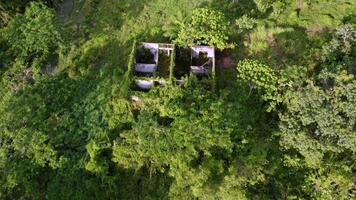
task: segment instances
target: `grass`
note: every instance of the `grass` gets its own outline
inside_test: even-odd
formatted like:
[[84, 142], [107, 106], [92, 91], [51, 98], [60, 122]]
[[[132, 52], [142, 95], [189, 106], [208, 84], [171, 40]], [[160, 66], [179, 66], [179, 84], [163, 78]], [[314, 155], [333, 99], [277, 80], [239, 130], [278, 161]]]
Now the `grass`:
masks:
[[326, 0], [325, 1], [313, 2], [309, 6], [305, 0], [302, 5], [298, 17], [297, 7], [295, 1], [282, 12], [276, 15], [272, 13], [268, 18], [262, 19], [258, 19], [258, 27], [251, 31], [249, 35], [242, 40], [244, 53], [243, 57], [247, 57], [255, 59], [261, 60], [276, 68], [280, 68], [286, 65], [313, 65], [315, 57], [322, 47], [330, 38], [330, 33], [339, 26], [342, 20], [347, 14], [356, 13], [356, 2], [349, 0], [340, 0], [336, 1]]
[[[110, 0], [104, 1], [89, 0], [79, 3], [75, 1], [74, 8], [70, 15], [62, 19], [71, 27], [77, 38], [70, 38], [74, 41], [78, 39], [78, 48], [87, 48], [86, 41], [95, 40], [105, 37], [110, 38], [110, 43], [105, 46], [96, 45], [95, 51], [103, 52], [98, 59], [103, 60], [104, 65], [125, 70], [130, 49], [133, 40], [149, 42], [170, 42], [177, 32], [177, 22], [181, 22], [191, 15], [192, 11], [197, 7], [205, 6], [220, 10], [233, 22], [247, 10], [254, 9], [254, 4], [246, 0], [242, 0], [236, 3], [226, 0], [215, 1], [211, 0], [149, 0], [145, 1], [139, 0]], [[272, 12], [262, 18], [257, 18], [258, 27], [241, 37], [237, 37], [238, 33], [235, 26], [232, 35], [239, 48], [229, 51], [236, 64], [240, 59], [251, 58], [260, 60], [277, 69], [287, 65], [299, 64], [308, 66], [313, 64], [313, 59], [322, 45], [331, 37], [327, 32], [337, 27], [344, 16], [350, 13], [356, 13], [356, 1], [348, 0], [325, 0], [317, 2], [313, 1], [310, 6], [304, 1], [298, 16], [295, 1], [279, 12]], [[177, 69], [182, 68], [179, 61], [177, 61]], [[85, 42], [78, 38], [87, 38]], [[181, 76], [178, 72], [174, 72], [176, 76]]]
[[288, 6], [288, 9], [286, 10], [280, 15], [273, 18], [279, 24], [291, 25], [298, 26], [306, 28], [321, 27], [325, 27], [333, 29], [338, 26], [343, 17], [349, 13], [356, 13], [356, 2], [352, 0], [324, 0], [322, 1], [314, 2], [310, 5], [308, 5], [305, 0], [301, 9], [299, 17], [298, 17], [295, 3], [292, 4], [292, 6]]
[[102, 61], [114, 68], [121, 68], [125, 70], [127, 64], [127, 60], [133, 40], [151, 42], [166, 42], [170, 41], [169, 35], [175, 34], [177, 28], [176, 21], [182, 21], [191, 13], [193, 9], [207, 1], [203, 0], [190, 1], [188, 0], [149, 0], [145, 1], [139, 0], [106, 0], [104, 1], [90, 0], [84, 1], [74, 1], [74, 6], [71, 12], [66, 16], [60, 16], [59, 19], [64, 23], [71, 28], [71, 32], [68, 33], [71, 43], [77, 44], [76, 49], [86, 48], [87, 41], [99, 40], [104, 37], [110, 38], [110, 51], [106, 50], [104, 46], [100, 49], [95, 47], [98, 52], [102, 51], [106, 54], [99, 56]]

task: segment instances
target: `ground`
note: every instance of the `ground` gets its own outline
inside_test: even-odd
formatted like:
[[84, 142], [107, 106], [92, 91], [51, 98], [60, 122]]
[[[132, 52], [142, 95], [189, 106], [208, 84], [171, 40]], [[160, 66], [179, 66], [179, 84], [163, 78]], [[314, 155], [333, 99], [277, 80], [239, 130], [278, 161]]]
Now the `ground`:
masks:
[[[158, 0], [142, 1], [138, 0], [128, 1], [79, 1], [67, 0], [60, 6], [59, 15], [67, 25], [72, 26], [75, 34], [71, 34], [74, 40], [81, 38], [78, 42], [83, 43], [82, 38], [87, 38], [88, 42], [104, 37], [110, 38], [109, 45], [111, 49], [99, 59], [105, 60], [104, 64], [125, 69], [130, 47], [134, 39], [140, 42], [156, 42], [171, 43], [177, 30], [177, 23], [185, 20], [192, 12], [195, 7], [210, 5], [221, 11], [229, 18], [232, 25], [235, 23], [235, 19], [239, 16], [239, 3], [228, 3], [224, 1], [200, 0], [193, 1], [179, 0]], [[256, 19], [257, 26], [240, 37], [237, 27], [232, 26], [231, 40], [236, 44], [236, 48], [225, 51], [218, 55], [216, 61], [218, 69], [233, 69], [240, 60], [246, 58], [258, 59], [277, 69], [289, 65], [302, 65], [313, 67], [314, 59], [317, 59], [318, 52], [314, 53], [310, 50], [320, 49], [322, 45], [330, 38], [330, 34], [345, 14], [350, 13], [356, 13], [356, 2], [349, 0], [342, 0], [338, 1], [330, 1], [314, 2], [310, 5], [304, 2], [288, 7], [280, 13], [273, 12]]]

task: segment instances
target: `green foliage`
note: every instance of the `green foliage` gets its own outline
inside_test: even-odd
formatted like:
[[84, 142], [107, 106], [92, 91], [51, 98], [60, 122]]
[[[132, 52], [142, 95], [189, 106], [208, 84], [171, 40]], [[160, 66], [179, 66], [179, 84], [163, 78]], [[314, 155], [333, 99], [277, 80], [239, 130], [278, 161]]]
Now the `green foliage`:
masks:
[[32, 64], [34, 62], [42, 62], [47, 60], [51, 56], [55, 54], [61, 44], [62, 40], [59, 29], [55, 21], [55, 15], [53, 10], [44, 5], [40, 3], [32, 3], [27, 7], [23, 16], [18, 16], [9, 24], [5, 33], [11, 48], [12, 48], [16, 55], [18, 59], [26, 63]]
[[307, 177], [307, 188], [314, 188], [312, 189], [305, 189], [311, 194], [312, 198], [317, 199], [343, 199], [341, 200], [351, 199], [355, 198], [355, 193], [353, 190], [354, 185], [353, 178], [355, 177], [350, 168], [343, 167], [341, 169], [337, 167], [332, 169], [321, 170], [318, 174], [312, 174]]
[[250, 17], [246, 15], [243, 15], [242, 17], [236, 20], [236, 25], [238, 26], [239, 30], [239, 31], [250, 30], [254, 28], [256, 24], [256, 20], [255, 19]]
[[305, 88], [300, 88], [295, 91], [288, 91], [286, 95], [287, 112], [281, 115], [282, 144], [287, 148], [295, 148], [300, 154], [304, 156], [308, 165], [313, 166], [317, 166], [323, 159], [325, 154], [330, 153], [354, 152], [355, 135], [353, 130], [355, 114], [355, 82], [354, 77], [343, 72], [337, 76], [330, 74], [320, 77], [319, 81], [319, 86], [310, 81]]
[[170, 71], [171, 57], [172, 56], [168, 55], [168, 51], [164, 50], [159, 50], [158, 53], [158, 61], [157, 70], [156, 72], [158, 77], [164, 78], [168, 78], [169, 80]]
[[128, 61], [129, 61], [128, 64], [127, 70], [131, 73], [134, 68], [136, 53], [136, 48], [137, 42], [135, 39], [134, 42], [133, 41], [131, 52], [129, 56]]
[[169, 75], [170, 82], [173, 83], [174, 76], [175, 62], [176, 53], [175, 46], [173, 46], [173, 50], [174, 49], [171, 53], [170, 58]]
[[[355, 116], [354, 37], [354, 23], [355, 3], [349, 0], [331, 1], [194, 0], [155, 0], [151, 1], [133, 0], [108, 1], [102, 0], [72, 1], [46, 1], [46, 5], [55, 6], [57, 13], [42, 4], [16, 1], [0, 1], [0, 21], [5, 22], [0, 32], [0, 199], [217, 199], [355, 199]], [[214, 46], [219, 49], [229, 48], [231, 43], [239, 43], [238, 49], [216, 51], [218, 90], [209, 90], [211, 82], [201, 81], [196, 76], [185, 77], [190, 71], [191, 51], [178, 46], [169, 58], [164, 56], [164, 71], [170, 67], [170, 82], [174, 84], [173, 75], [184, 80], [183, 85], [171, 84], [157, 86], [146, 92], [132, 91], [132, 73], [136, 57], [136, 38], [141, 42], [158, 42], [171, 43], [175, 37], [180, 45], [186, 46], [198, 44]], [[55, 73], [46, 73], [36, 76], [39, 69], [49, 63], [56, 65]], [[62, 28], [71, 35], [65, 41], [60, 34]], [[195, 62], [204, 63], [207, 57], [202, 55]], [[344, 24], [337, 30], [332, 32], [338, 24]], [[229, 68], [233, 63], [238, 63], [236, 68]]]
[[[150, 92], [146, 98], [145, 105], [140, 111], [136, 121], [132, 125], [132, 129], [123, 132], [115, 142], [113, 148], [113, 159], [119, 166], [129, 169], [142, 170], [146, 169], [153, 176], [157, 174], [167, 174], [173, 181], [169, 188], [169, 197], [175, 199], [202, 197], [209, 199], [216, 198], [232, 199], [237, 195], [242, 198], [246, 195], [242, 188], [245, 185], [254, 185], [263, 180], [263, 175], [255, 170], [257, 166], [263, 168], [264, 162], [264, 155], [255, 151], [253, 156], [245, 156], [241, 151], [241, 158], [239, 153], [244, 147], [240, 139], [244, 138], [243, 129], [238, 133], [240, 116], [237, 108], [241, 106], [236, 100], [230, 101], [227, 96], [218, 97], [200, 86], [195, 78], [191, 77], [183, 87], [168, 86]], [[240, 162], [244, 162], [245, 166], [243, 169], [238, 167]], [[234, 138], [240, 138], [238, 142], [234, 144]]]
[[[127, 70], [123, 77], [119, 87], [119, 92], [122, 98], [123, 97], [128, 97], [129, 93], [129, 87], [130, 87], [133, 75], [134, 66], [136, 61], [135, 60], [137, 44], [136, 40], [135, 39], [132, 45], [131, 51], [128, 58], [128, 63]], [[127, 104], [127, 102], [123, 101], [125, 102], [118, 102], [119, 104], [118, 108], [120, 109], [124, 107], [129, 106], [127, 105], [123, 106], [122, 104]], [[121, 110], [121, 112], [125, 113], [126, 112], [125, 110]]]
[[[124, 120], [129, 121], [126, 104], [123, 104], [124, 100], [117, 96], [113, 97], [111, 91], [112, 82], [109, 75], [105, 75], [103, 79], [89, 80], [81, 78], [76, 80], [71, 79], [63, 74], [55, 77], [44, 77], [33, 84], [24, 86], [14, 94], [6, 88], [2, 92], [3, 97], [0, 109], [1, 117], [0, 130], [1, 134], [0, 149], [7, 156], [0, 160], [2, 164], [0, 170], [1, 183], [4, 187], [1, 193], [9, 197], [20, 198], [28, 196], [35, 198], [45, 193], [49, 196], [60, 196], [64, 199], [74, 199], [91, 198], [90, 192], [98, 182], [97, 177], [91, 178], [89, 172], [105, 175], [108, 171], [107, 166], [110, 159], [105, 159], [104, 155], [107, 148], [104, 138], [110, 136], [110, 130], [120, 129], [126, 126]], [[67, 187], [62, 187], [60, 191], [55, 185], [61, 185], [62, 181], [67, 184], [72, 183]], [[83, 195], [76, 194], [79, 188], [83, 188]], [[11, 86], [11, 82], [3, 81], [5, 87]], [[85, 146], [87, 146], [89, 161], [85, 163], [87, 156]], [[18, 194], [12, 194], [13, 191], [19, 191]], [[88, 144], [88, 139], [94, 139]], [[101, 182], [106, 185], [106, 180]], [[107, 198], [102, 196], [97, 198]]]
[[254, 89], [262, 92], [262, 98], [267, 101], [275, 101], [274, 104], [277, 100], [278, 82], [278, 78], [272, 69], [266, 65], [254, 60], [243, 60], [238, 63], [237, 67], [238, 79], [248, 84], [250, 88], [250, 93]]
[[108, 150], [110, 149], [110, 145], [106, 142], [104, 141], [100, 141], [100, 143], [96, 142], [95, 140], [91, 140], [86, 146], [87, 151], [90, 157], [90, 159], [86, 164], [86, 170], [91, 171], [89, 172], [100, 174], [104, 174], [108, 173], [108, 163], [104, 156], [100, 155], [106, 150]]
[[208, 45], [213, 46], [219, 49], [227, 48], [233, 46], [228, 43], [229, 35], [229, 24], [223, 14], [217, 11], [212, 10], [204, 8], [200, 8], [195, 10], [194, 9], [192, 16], [184, 26], [182, 26], [179, 32], [178, 37], [175, 41], [178, 44], [183, 46], [204, 45]]
[[126, 71], [126, 67], [128, 63], [127, 56], [124, 60], [121, 56], [123, 55], [128, 56], [131, 50], [131, 44], [126, 48], [119, 48], [117, 39], [107, 36], [109, 35], [101, 34], [103, 35], [98, 35], [86, 41], [79, 44], [73, 43], [64, 54], [60, 55], [59, 64], [59, 68], [63, 71], [67, 72], [70, 77], [74, 79], [80, 77], [94, 78], [99, 76], [108, 69], [110, 70], [115, 69], [115, 72], [122, 74]]
[[[355, 96], [356, 86], [354, 77], [344, 72], [336, 75], [328, 73], [321, 75], [317, 82], [308, 81], [307, 86], [290, 90], [285, 95], [285, 101], [286, 111], [280, 114], [280, 129], [281, 145], [284, 149], [293, 150], [295, 157], [292, 159], [305, 166], [318, 171], [318, 173], [312, 173], [308, 178], [308, 183], [318, 189], [307, 191], [317, 198], [324, 199], [332, 198], [341, 199], [347, 199], [351, 197], [352, 180], [353, 175], [351, 175], [354, 161], [355, 145], [356, 141], [354, 128], [355, 124], [355, 107], [356, 103]], [[350, 163], [350, 166], [345, 163]]]
[[259, 11], [264, 13], [265, 12], [270, 8], [272, 7], [273, 0], [254, 0], [255, 4], [256, 4], [257, 8]]
[[[153, 111], [144, 109], [138, 117], [138, 121], [134, 124], [133, 129], [124, 134], [121, 134], [124, 139], [121, 145], [114, 146], [114, 153], [116, 161], [125, 166], [131, 165], [135, 168], [139, 168], [146, 165], [150, 166], [154, 171], [162, 171], [167, 163], [177, 155], [187, 158], [186, 162], [195, 159], [198, 155], [199, 151], [204, 151], [207, 155], [212, 145], [224, 149], [229, 148], [228, 138], [231, 130], [223, 127], [229, 124], [226, 123], [221, 124], [214, 120], [222, 115], [222, 109], [217, 107], [220, 103], [213, 103], [215, 99], [209, 99], [210, 96], [201, 90], [173, 88], [164, 88], [159, 94], [158, 103], [154, 102]], [[137, 140], [148, 141], [137, 146], [135, 151], [130, 150], [133, 146], [125, 143], [135, 142]], [[196, 98], [207, 101], [205, 105], [194, 104], [192, 100]], [[206, 111], [195, 110], [195, 107], [203, 107], [209, 110], [212, 109], [211, 113], [214, 114], [208, 116]], [[184, 97], [187, 102], [183, 104], [179, 100]], [[187, 105], [193, 106], [189, 110], [185, 110]], [[153, 112], [156, 108], [160, 112], [156, 114]], [[207, 127], [203, 124], [209, 124], [214, 127]], [[140, 159], [141, 155], [148, 159]], [[175, 119], [170, 124], [170, 118]], [[190, 130], [188, 134], [185, 130]], [[128, 161], [133, 164], [128, 165]], [[204, 140], [211, 141], [206, 143]], [[188, 93], [190, 97], [187, 100]], [[188, 122], [188, 116], [191, 116]], [[167, 152], [163, 154], [160, 152]], [[136, 154], [134, 156], [129, 154]]]
[[333, 39], [327, 44], [323, 48], [323, 61], [325, 62], [325, 66], [329, 69], [334, 70], [341, 70], [345, 69], [355, 73], [356, 71], [354, 66], [356, 65], [356, 31], [351, 24], [345, 24], [340, 27], [336, 32]]
[[31, 3], [32, 2], [41, 2], [45, 3], [49, 6], [53, 6], [57, 1], [62, 1], [60, 0], [49, 0], [51, 1], [45, 0], [4, 0], [0, 2], [0, 27], [2, 27], [8, 23], [16, 14], [22, 14], [24, 11], [27, 5]]

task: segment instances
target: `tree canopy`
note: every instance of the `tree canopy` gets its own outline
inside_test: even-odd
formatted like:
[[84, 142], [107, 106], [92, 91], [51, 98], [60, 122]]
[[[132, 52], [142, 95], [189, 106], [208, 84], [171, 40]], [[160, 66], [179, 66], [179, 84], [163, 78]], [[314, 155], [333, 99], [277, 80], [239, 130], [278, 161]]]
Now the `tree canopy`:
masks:
[[7, 35], [8, 43], [10, 44], [10, 48], [14, 51], [18, 58], [24, 62], [40, 62], [48, 59], [58, 48], [62, 40], [59, 30], [58, 26], [56, 26], [55, 18], [55, 14], [53, 10], [40, 3], [30, 3], [25, 12], [23, 16], [19, 16], [10, 22], [5, 33]]
[[223, 49], [232, 45], [229, 42], [229, 23], [222, 13], [218, 11], [213, 10], [204, 8], [200, 8], [194, 10], [190, 19], [183, 25], [180, 28], [177, 39], [175, 41], [176, 43], [184, 46], [201, 45], [208, 45]]
[[[356, 140], [355, 19], [356, 2], [348, 0], [332, 1], [193, 0], [160, 0], [144, 1], [140, 0], [32, 1], [16, 1], [0, 1], [0, 199], [45, 200], [120, 199], [187, 199], [208, 200], [263, 199], [310, 200], [338, 199], [343, 200], [355, 199]], [[207, 45], [215, 47], [215, 59], [210, 59], [206, 53], [200, 52], [198, 61], [204, 61], [204, 74], [194, 74], [191, 67], [195, 61], [190, 47], [194, 45]], [[136, 70], [136, 60], [148, 60], [159, 65], [155, 73], [145, 74]], [[139, 50], [142, 42], [159, 43], [158, 62], [154, 61], [151, 50]], [[149, 89], [136, 87], [139, 82], [153, 84]], [[165, 44], [173, 44], [175, 51], [167, 50]], [[214, 60], [215, 70], [210, 72]], [[144, 51], [145, 59], [139, 57]]]

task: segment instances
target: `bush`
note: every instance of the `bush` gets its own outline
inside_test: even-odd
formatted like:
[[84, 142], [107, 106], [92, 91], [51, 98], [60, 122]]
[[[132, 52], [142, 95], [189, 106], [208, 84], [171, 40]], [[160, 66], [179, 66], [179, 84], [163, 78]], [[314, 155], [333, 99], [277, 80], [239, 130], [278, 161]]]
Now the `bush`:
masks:
[[356, 58], [356, 31], [351, 24], [345, 24], [340, 27], [336, 32], [332, 40], [327, 44], [323, 48], [323, 60], [328, 69], [335, 70], [349, 69], [353, 70], [356, 63], [355, 56]]
[[280, 100], [278, 96], [278, 86], [280, 81], [278, 77], [274, 71], [270, 67], [255, 60], [246, 59], [239, 62], [237, 66], [237, 74], [238, 72], [237, 78], [243, 83], [247, 84], [250, 89], [250, 94], [254, 90], [256, 90], [263, 100], [269, 103], [268, 111], [274, 108]]
[[51, 55], [55, 54], [62, 42], [62, 39], [60, 33], [59, 28], [55, 22], [55, 14], [53, 10], [42, 4], [33, 2], [27, 7], [24, 15], [16, 17], [13, 21], [11, 21], [7, 30], [6, 28], [5, 36], [8, 40], [10, 47], [15, 53], [17, 58], [26, 63], [31, 65], [34, 61], [41, 62], [47, 60]]
[[267, 11], [268, 9], [272, 7], [273, 1], [274, 0], [254, 0], [255, 3], [259, 11], [263, 13]]
[[228, 43], [229, 36], [229, 23], [222, 13], [220, 12], [204, 8], [200, 8], [193, 11], [193, 14], [190, 20], [183, 26], [182, 26], [177, 39], [174, 41], [178, 44], [185, 47], [196, 45], [208, 45], [213, 46], [219, 49], [223, 49], [228, 47], [232, 47], [232, 45]]
[[256, 25], [256, 19], [250, 17], [246, 15], [243, 15], [242, 17], [236, 20], [236, 24], [238, 27], [240, 32], [241, 31], [246, 30], [250, 30], [254, 28]]

